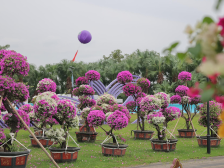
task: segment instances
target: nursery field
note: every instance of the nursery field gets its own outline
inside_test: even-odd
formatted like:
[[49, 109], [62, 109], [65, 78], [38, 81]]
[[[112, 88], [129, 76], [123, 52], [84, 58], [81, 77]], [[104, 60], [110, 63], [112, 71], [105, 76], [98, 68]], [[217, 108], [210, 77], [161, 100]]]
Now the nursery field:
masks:
[[[184, 160], [205, 158], [211, 156], [219, 156], [224, 155], [224, 144], [222, 140], [219, 148], [211, 148], [211, 155], [207, 154], [207, 149], [199, 147], [196, 138], [185, 139], [177, 137], [178, 141], [177, 144], [176, 151], [172, 152], [154, 152], [151, 147], [151, 144], [149, 140], [134, 140], [133, 133], [131, 136], [131, 130], [137, 130], [136, 124], [129, 124], [128, 126], [120, 131], [115, 131], [114, 133], [121, 136], [126, 139], [125, 145], [126, 143], [128, 146], [125, 156], [121, 157], [107, 157], [103, 156], [100, 144], [106, 137], [106, 133], [100, 128], [95, 129], [98, 133], [97, 139], [95, 143], [79, 143], [81, 149], [78, 154], [78, 158], [76, 162], [70, 163], [62, 163], [58, 165], [62, 168], [77, 168], [85, 168], [89, 167], [94, 168], [102, 168], [127, 167], [137, 165], [145, 165], [156, 162], [172, 162], [174, 158], [178, 158], [182, 161]], [[39, 148], [34, 148], [30, 146], [29, 131], [20, 130], [18, 134], [17, 139], [22, 143], [28, 148], [32, 150], [28, 160], [27, 167], [30, 168], [51, 168], [55, 167], [53, 164], [43, 151]], [[197, 135], [200, 135], [206, 128], [199, 126], [198, 121], [199, 116], [196, 116], [193, 121], [194, 125], [197, 130]], [[184, 121], [181, 117], [174, 133], [176, 137], [178, 133], [176, 129], [183, 129], [184, 125]], [[171, 133], [177, 121], [173, 121], [168, 124], [168, 128]], [[136, 119], [136, 114], [131, 114], [131, 123]], [[69, 132], [76, 139], [75, 133], [76, 129], [74, 129]], [[76, 146], [70, 139], [69, 146]], [[147, 124], [146, 127], [149, 130], [155, 130]], [[108, 129], [110, 128], [106, 125], [102, 126]], [[202, 135], [206, 135], [206, 131], [205, 133]], [[8, 130], [5, 131], [8, 132]]]

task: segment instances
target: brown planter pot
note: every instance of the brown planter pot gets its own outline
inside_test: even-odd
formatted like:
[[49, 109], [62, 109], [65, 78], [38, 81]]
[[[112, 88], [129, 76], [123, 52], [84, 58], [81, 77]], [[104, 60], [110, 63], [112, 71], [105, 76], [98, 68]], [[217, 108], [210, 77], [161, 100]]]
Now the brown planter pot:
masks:
[[152, 139], [151, 142], [152, 149], [155, 151], [160, 151], [165, 152], [174, 151], [176, 148], [176, 144], [178, 140], [174, 139], [167, 139], [169, 140], [168, 144], [166, 140], [164, 140]]
[[15, 152], [0, 152], [0, 167], [3, 168], [26, 168], [27, 163], [29, 154], [31, 150], [27, 151]]
[[76, 161], [78, 156], [78, 152], [80, 149], [81, 148], [72, 147], [68, 147], [66, 151], [64, 147], [63, 149], [57, 148], [49, 148], [49, 149], [51, 153], [52, 158], [58, 163], [71, 162], [72, 162]]
[[[53, 140], [52, 142], [49, 138], [40, 136], [36, 136], [36, 137], [39, 141], [44, 147], [48, 147], [52, 145], [53, 145]], [[35, 139], [30, 135], [29, 136], [31, 140], [31, 144], [33, 147], [37, 147], [40, 148], [40, 147]]]
[[[195, 133], [193, 129], [188, 129], [190, 130], [186, 129], [178, 129], [179, 137], [182, 138], [191, 138], [195, 137]], [[195, 131], [197, 131], [196, 128]]]
[[152, 138], [154, 131], [146, 131], [136, 130], [132, 130], [134, 133], [134, 137], [135, 139], [148, 140]]
[[[87, 127], [85, 126], [79, 126], [79, 131], [82, 132], [87, 132]], [[90, 126], [90, 132], [95, 132], [94, 127]]]
[[108, 143], [104, 143], [106, 144], [101, 144], [102, 148], [102, 154], [105, 156], [124, 156], [126, 151], [126, 149], [128, 146], [129, 145], [119, 144], [119, 149], [117, 145], [118, 144]]
[[96, 138], [96, 137], [98, 133], [94, 132], [74, 132], [76, 133], [76, 137], [78, 142], [95, 142]]
[[[34, 134], [37, 136], [42, 136], [43, 134], [43, 130], [38, 129], [34, 128]], [[46, 131], [50, 130], [51, 129], [46, 129]]]
[[[207, 147], [207, 136], [199, 136], [201, 137], [197, 136], [198, 145], [201, 147]], [[219, 147], [220, 143], [220, 140], [222, 140], [216, 137], [210, 137], [210, 146], [213, 147]]]

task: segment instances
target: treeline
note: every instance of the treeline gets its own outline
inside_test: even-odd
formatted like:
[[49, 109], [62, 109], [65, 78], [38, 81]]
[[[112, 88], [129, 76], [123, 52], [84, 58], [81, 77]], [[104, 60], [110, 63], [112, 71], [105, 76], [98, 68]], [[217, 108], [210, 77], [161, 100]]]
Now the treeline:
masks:
[[121, 71], [127, 70], [131, 72], [132, 74], [141, 76], [149, 79], [151, 83], [151, 86], [149, 90], [149, 94], [153, 94], [157, 92], [165, 92], [171, 95], [175, 94], [175, 89], [180, 83], [178, 80], [178, 74], [182, 71], [187, 71], [192, 73], [192, 81], [188, 82], [189, 87], [193, 86], [196, 81], [200, 82], [206, 80], [204, 76], [196, 72], [196, 67], [200, 64], [201, 60], [199, 60], [190, 55], [189, 61], [180, 61], [176, 56], [169, 54], [166, 56], [160, 56], [160, 54], [154, 51], [143, 51], [137, 50], [130, 54], [124, 54], [124, 56], [120, 50], [114, 50], [108, 57], [104, 56], [99, 61], [90, 63], [80, 62], [72, 62], [69, 60], [63, 60], [56, 64], [49, 64], [42, 66], [37, 67], [34, 65], [30, 64], [30, 68], [29, 75], [23, 78], [23, 82], [27, 83], [29, 86], [30, 96], [32, 97], [35, 93], [36, 88], [37, 84], [41, 79], [45, 78], [49, 78], [55, 81], [57, 85], [57, 93], [60, 94], [65, 93], [69, 93], [71, 89], [71, 77], [72, 73], [69, 67], [72, 67], [73, 72], [74, 80], [81, 76], [84, 76], [88, 70], [94, 70], [98, 71], [101, 75], [101, 81], [106, 85], [116, 78], [117, 74]]

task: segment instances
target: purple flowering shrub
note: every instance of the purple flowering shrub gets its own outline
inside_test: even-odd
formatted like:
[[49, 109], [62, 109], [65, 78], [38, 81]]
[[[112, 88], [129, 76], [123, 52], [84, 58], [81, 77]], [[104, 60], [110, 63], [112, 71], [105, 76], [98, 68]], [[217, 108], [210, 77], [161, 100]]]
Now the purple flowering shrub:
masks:
[[191, 99], [189, 103], [192, 105], [196, 105], [200, 103], [201, 103], [201, 95], [196, 95], [195, 97], [191, 97]]
[[72, 94], [75, 96], [80, 96], [81, 94], [79, 91], [79, 87], [77, 87], [73, 89]]
[[15, 82], [13, 78], [6, 76], [4, 76], [0, 75], [0, 94], [4, 92], [4, 97], [7, 97], [7, 94], [13, 92], [14, 89], [15, 91]]
[[[22, 129], [26, 130], [25, 126], [22, 123], [19, 118], [16, 114], [7, 113], [7, 114], [3, 116], [3, 119], [8, 127], [9, 129], [10, 127], [10, 132], [14, 133], [20, 131], [18, 130]], [[22, 118], [26, 124], [27, 125], [31, 124], [30, 123], [29, 115], [25, 112], [21, 110], [17, 110], [19, 114]]]
[[100, 105], [102, 109], [102, 110], [105, 114], [109, 112], [111, 112], [112, 109], [110, 108], [112, 108], [111, 105], [107, 104], [102, 104]]
[[79, 87], [79, 93], [82, 95], [94, 95], [95, 93], [95, 92], [91, 86], [87, 85], [82, 85], [80, 86]]
[[79, 102], [78, 108], [82, 109], [86, 107], [90, 107], [96, 105], [96, 101], [88, 96], [86, 95], [82, 96], [81, 95], [78, 99], [80, 103]]
[[124, 85], [122, 89], [124, 94], [127, 96], [135, 95], [136, 94], [140, 92], [142, 92], [142, 91], [141, 87], [138, 86], [134, 84], [130, 83], [129, 83], [125, 85]]
[[50, 117], [46, 119], [46, 124], [50, 125], [50, 126], [52, 129], [53, 125], [58, 125], [59, 123], [57, 120], [52, 117]]
[[111, 106], [111, 108], [110, 112], [115, 112], [117, 110], [124, 113], [129, 120], [131, 117], [127, 108], [127, 107], [124, 106], [120, 104], [113, 104], [115, 105]]
[[23, 105], [18, 109], [21, 110], [27, 113], [28, 114], [33, 111], [33, 106], [29, 104], [24, 104], [26, 105]]
[[161, 104], [162, 104], [161, 108], [163, 108], [163, 109], [168, 107], [170, 102], [170, 98], [169, 95], [163, 92], [160, 92], [154, 95], [154, 96], [159, 99], [161, 100]]
[[156, 125], [163, 124], [165, 120], [165, 117], [162, 112], [151, 112], [153, 113], [149, 113], [147, 116], [147, 119], [150, 125], [151, 123], [153, 126]]
[[[211, 135], [212, 137], [216, 137], [217, 131], [218, 131], [218, 127], [220, 126], [222, 122], [219, 118], [220, 113], [221, 115], [222, 109], [222, 105], [220, 103], [213, 101], [209, 101], [209, 107], [210, 121], [210, 125], [212, 128], [216, 133], [216, 134], [212, 131], [211, 130]], [[206, 127], [207, 127], [207, 103], [207, 102], [200, 105], [199, 106], [199, 113], [200, 117], [198, 121], [199, 125]]]
[[180, 104], [181, 102], [181, 97], [178, 95], [173, 95], [170, 99], [171, 103], [173, 104], [177, 103]]
[[152, 95], [150, 95], [145, 97], [141, 100], [140, 105], [140, 111], [145, 112], [145, 114], [147, 114], [156, 110], [159, 110], [161, 108], [162, 104], [161, 105], [161, 100], [157, 98]]
[[0, 109], [0, 117], [1, 115], [1, 111], [7, 111], [3, 103], [2, 102]]
[[109, 116], [107, 119], [107, 124], [112, 128], [115, 130], [119, 130], [126, 127], [128, 124], [128, 119], [125, 113], [122, 112], [118, 110], [115, 111], [115, 112], [110, 115]]
[[81, 113], [82, 118], [86, 120], [88, 116], [89, 112], [90, 114], [90, 109], [91, 108], [87, 107], [83, 109]]
[[149, 88], [150, 86], [150, 81], [146, 78], [139, 78], [137, 81], [137, 85], [140, 86], [140, 87], [146, 89], [144, 88]]
[[190, 81], [192, 76], [192, 74], [191, 73], [186, 71], [183, 71], [179, 73], [178, 78], [180, 80], [185, 82], [186, 81]]
[[24, 76], [27, 76], [29, 71], [29, 63], [27, 61], [27, 57], [25, 57], [20, 54], [15, 52], [11, 52], [11, 53], [4, 56], [2, 60], [1, 58], [0, 65], [1, 69], [0, 70], [0, 74], [4, 74], [10, 76], [14, 76], [12, 75], [16, 74]]
[[15, 52], [10, 50], [6, 50], [2, 49], [1, 51], [0, 49], [0, 61], [6, 56], [10, 55], [15, 54]]
[[8, 98], [11, 102], [14, 101], [23, 102], [27, 100], [29, 97], [29, 93], [28, 86], [24, 85], [26, 84], [20, 83], [15, 83], [15, 90], [11, 91], [13, 92], [8, 93], [7, 99]]
[[128, 71], [121, 71], [123, 72], [119, 72], [117, 76], [117, 81], [122, 84], [123, 84], [127, 83], [132, 82], [133, 79], [132, 74]]
[[116, 104], [117, 103], [115, 97], [107, 93], [104, 93], [104, 94], [98, 97], [97, 101], [97, 105], [107, 104], [112, 105]]
[[170, 107], [166, 108], [162, 110], [161, 110], [166, 119], [166, 124], [165, 124], [167, 128], [167, 123], [170, 121], [172, 121], [180, 117], [181, 115], [180, 109], [176, 107]]
[[56, 83], [52, 80], [48, 78], [43, 78], [45, 79], [40, 80], [38, 84], [37, 83], [37, 87], [36, 89], [38, 93], [42, 93], [47, 91], [56, 92]]
[[75, 82], [76, 82], [77, 87], [78, 86], [83, 85], [88, 85], [89, 83], [88, 79], [84, 76], [80, 77], [78, 77]]
[[0, 129], [0, 145], [4, 143], [6, 141], [6, 137], [4, 133], [4, 131], [1, 127]]
[[135, 111], [136, 106], [136, 102], [134, 101], [130, 101], [126, 103], [127, 110], [128, 109], [131, 111]]
[[102, 111], [103, 110], [101, 106], [97, 105], [95, 105], [91, 107], [90, 110], [91, 111], [95, 110], [99, 110]]
[[85, 77], [89, 80], [92, 81], [96, 81], [100, 79], [100, 73], [94, 70], [89, 70], [89, 71], [85, 73]]
[[176, 94], [182, 97], [185, 96], [187, 96], [187, 91], [190, 89], [188, 87], [183, 85], [179, 85], [175, 90]]
[[104, 112], [99, 110], [92, 110], [94, 111], [90, 111], [89, 115], [88, 113], [87, 121], [89, 124], [95, 127], [100, 126], [103, 124], [106, 118]]

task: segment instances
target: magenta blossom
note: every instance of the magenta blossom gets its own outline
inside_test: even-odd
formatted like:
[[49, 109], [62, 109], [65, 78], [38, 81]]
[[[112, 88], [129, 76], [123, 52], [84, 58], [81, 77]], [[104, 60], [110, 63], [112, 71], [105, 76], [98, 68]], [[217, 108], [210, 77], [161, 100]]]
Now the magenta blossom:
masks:
[[189, 89], [188, 87], [183, 85], [179, 85], [175, 90], [176, 94], [182, 97], [187, 95], [187, 93]]
[[192, 76], [190, 72], [184, 71], [183, 71], [179, 73], [178, 78], [179, 80], [184, 81], [190, 81]]
[[172, 104], [178, 103], [179, 105], [181, 102], [181, 97], [178, 95], [173, 95], [170, 99]]
[[123, 84], [130, 82], [132, 82], [133, 78], [131, 73], [128, 71], [121, 71], [123, 72], [119, 72], [117, 76], [118, 83], [119, 82]]
[[149, 88], [150, 86], [150, 81], [146, 78], [141, 78], [137, 80], [137, 85], [141, 87], [142, 88]]
[[86, 85], [90, 83], [89, 82], [87, 78], [83, 76], [82, 77], [78, 77], [75, 82], [76, 82], [77, 87], [78, 86], [82, 85]]
[[119, 130], [126, 127], [128, 124], [128, 120], [127, 116], [122, 112], [117, 110], [115, 112], [110, 115], [109, 116], [107, 120], [107, 124], [112, 128], [115, 130]]
[[129, 120], [131, 117], [127, 108], [127, 107], [124, 106], [120, 104], [115, 104], [111, 107], [111, 111], [109, 112], [115, 112], [117, 110], [123, 112], [128, 118]]
[[96, 81], [100, 79], [100, 73], [94, 70], [89, 70], [89, 71], [85, 73], [85, 77], [89, 80], [92, 81]]
[[95, 111], [90, 111], [89, 115], [88, 113], [87, 121], [90, 125], [95, 126], [93, 127], [99, 126], [103, 124], [106, 118], [106, 117], [103, 111], [97, 110], [93, 110]]
[[124, 84], [123, 88], [122, 88], [125, 95], [128, 96], [134, 95], [142, 91], [141, 89], [142, 88], [138, 86], [131, 83], [129, 83], [125, 85]]
[[1, 127], [0, 129], [0, 145], [4, 143], [6, 139], [6, 137], [4, 133], [4, 131]]
[[136, 107], [136, 102], [134, 101], [130, 101], [126, 103], [127, 110], [128, 109], [132, 111], [135, 111]]
[[31, 104], [26, 104], [22, 106], [19, 108], [19, 109], [27, 113], [28, 114], [33, 111], [33, 106], [29, 105]]
[[48, 78], [45, 78], [40, 81], [39, 82], [37, 85], [37, 88], [36, 89], [38, 93], [42, 93], [47, 91], [56, 92], [56, 83], [52, 80]]

